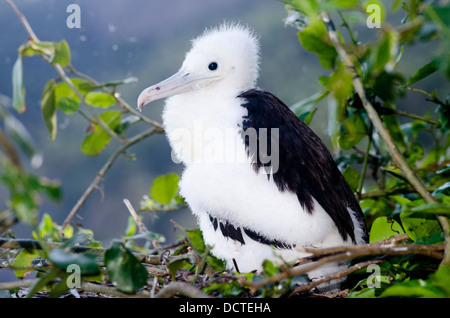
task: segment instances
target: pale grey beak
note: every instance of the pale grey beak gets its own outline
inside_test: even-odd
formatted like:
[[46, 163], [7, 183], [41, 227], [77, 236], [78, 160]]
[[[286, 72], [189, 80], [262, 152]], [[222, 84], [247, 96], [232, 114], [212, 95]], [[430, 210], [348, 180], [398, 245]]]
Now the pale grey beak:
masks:
[[149, 87], [143, 90], [140, 94], [138, 98], [137, 105], [139, 110], [142, 111], [143, 106], [153, 101], [198, 89], [202, 87], [201, 82], [206, 79], [210, 79], [213, 77], [204, 77], [196, 76], [182, 69], [180, 71], [168, 78], [155, 85]]

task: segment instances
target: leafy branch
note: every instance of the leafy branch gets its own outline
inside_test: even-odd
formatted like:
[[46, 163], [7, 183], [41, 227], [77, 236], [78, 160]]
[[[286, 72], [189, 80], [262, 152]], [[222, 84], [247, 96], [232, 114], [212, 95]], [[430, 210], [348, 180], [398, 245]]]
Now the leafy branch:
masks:
[[[341, 60], [349, 72], [352, 76], [352, 82], [372, 123], [387, 146], [388, 150], [409, 182], [415, 189], [430, 205], [438, 202], [431, 195], [427, 190], [423, 182], [409, 166], [390, 134], [384, 125], [378, 113], [369, 101], [361, 78], [356, 70], [353, 60], [344, 48], [341, 39], [337, 33], [333, 23], [327, 12], [322, 12], [321, 15], [324, 23], [327, 27], [330, 39], [337, 51]], [[446, 216], [436, 215], [443, 229], [446, 240], [446, 252], [444, 257], [442, 263], [446, 265], [450, 265], [450, 225], [449, 220]]]
[[[64, 40], [58, 43], [40, 41], [24, 16], [11, 0], [6, 0], [16, 13], [30, 38], [19, 48], [19, 56], [13, 68], [13, 107], [20, 113], [25, 111], [25, 96], [22, 77], [22, 59], [28, 56], [39, 55], [56, 70], [57, 77], [48, 81], [42, 96], [42, 112], [51, 140], [55, 139], [57, 129], [56, 112], [60, 111], [69, 116], [77, 112], [88, 124], [88, 133], [80, 149], [87, 156], [99, 155], [113, 139], [118, 145], [74, 206], [61, 226], [57, 224], [46, 213], [38, 224], [37, 215], [40, 192], [55, 200], [60, 197], [59, 187], [55, 182], [29, 174], [22, 166], [16, 147], [28, 146], [25, 135], [16, 134], [12, 139], [0, 129], [0, 146], [6, 155], [0, 154], [3, 170], [0, 177], [11, 193], [8, 209], [0, 213], [0, 232], [5, 234], [15, 221], [33, 225], [33, 240], [0, 237], [0, 267], [13, 271], [21, 281], [0, 284], [11, 295], [31, 297], [41, 292], [50, 297], [58, 297], [70, 293], [75, 296], [142, 297], [303, 297], [311, 295], [320, 284], [349, 277], [348, 288], [327, 297], [449, 296], [449, 254], [448, 219], [450, 208], [450, 160], [447, 149], [450, 144], [450, 104], [435, 91], [429, 93], [415, 83], [439, 71], [450, 79], [446, 51], [438, 52], [433, 60], [419, 68], [405, 81], [396, 68], [411, 41], [436, 40], [447, 49], [449, 44], [441, 34], [448, 34], [450, 28], [442, 18], [447, 11], [433, 4], [412, 1], [413, 6], [402, 6], [407, 15], [400, 27], [394, 27], [385, 21], [375, 40], [364, 44], [352, 28], [355, 23], [345, 17], [348, 10], [366, 16], [365, 8], [356, 0], [318, 1], [314, 0], [286, 1], [291, 20], [299, 28], [298, 37], [305, 50], [316, 54], [322, 67], [332, 73], [318, 78], [323, 88], [317, 93], [293, 106], [295, 113], [308, 124], [313, 120], [319, 101], [329, 98], [329, 134], [344, 176], [359, 199], [370, 229], [370, 244], [322, 249], [298, 248], [311, 256], [278, 266], [269, 261], [264, 262], [262, 273], [239, 273], [226, 270], [222, 261], [210, 254], [210, 246], [205, 246], [200, 229], [188, 230], [173, 222], [175, 228], [183, 233], [177, 242], [164, 245], [164, 236], [147, 230], [138, 213], [165, 213], [187, 207], [178, 190], [179, 176], [172, 173], [155, 178], [148, 194], [144, 195], [137, 212], [126, 198], [125, 207], [131, 215], [124, 235], [107, 249], [94, 239], [94, 233], [87, 229], [71, 227], [71, 221], [120, 155], [125, 154], [129, 147], [152, 135], [164, 132], [161, 124], [143, 115], [121, 98], [117, 88], [135, 80], [101, 83], [76, 69], [70, 62], [70, 48]], [[411, 92], [421, 94], [428, 106], [435, 105], [435, 115], [420, 115], [396, 108], [397, 98]], [[305, 275], [308, 271], [336, 261], [352, 261], [348, 268], [311, 282]], [[76, 263], [81, 269], [79, 287], [69, 290], [67, 267]], [[370, 288], [366, 268], [378, 265], [380, 288]], [[329, 16], [337, 11], [351, 43], [346, 42]], [[131, 137], [126, 134], [127, 128], [137, 122], [150, 126]], [[424, 132], [432, 135], [434, 145], [423, 145], [418, 135]], [[432, 36], [420, 33], [425, 24], [435, 30]], [[0, 108], [0, 119], [6, 122], [11, 116]], [[34, 271], [40, 271], [35, 279], [26, 279], [27, 274]], [[397, 116], [410, 121], [401, 125]]]
[[[69, 90], [61, 90], [67, 96], [60, 96], [60, 103], [63, 102], [71, 107], [66, 113], [78, 112], [94, 126], [94, 132], [86, 139], [82, 149], [87, 155], [97, 155], [109, 141], [108, 135], [118, 141], [121, 145], [109, 158], [98, 172], [93, 181], [85, 191], [70, 212], [63, 224], [61, 231], [63, 230], [82, 206], [86, 200], [97, 186], [119, 155], [124, 153], [127, 148], [154, 134], [164, 132], [161, 124], [148, 118], [125, 102], [115, 90], [116, 86], [123, 83], [113, 84], [114, 90], [107, 89], [107, 84], [103, 85], [92, 78], [75, 69], [70, 62], [70, 50], [64, 40], [59, 44], [40, 41], [31, 27], [26, 18], [20, 11], [12, 0], [5, 0], [13, 9], [30, 37], [27, 43], [19, 50], [23, 56], [38, 54], [46, 61], [54, 67], [63, 83], [67, 84]], [[103, 107], [103, 103], [110, 103], [106, 106], [116, 104], [125, 111], [135, 116], [140, 120], [153, 127], [130, 138], [125, 136], [124, 131], [116, 132], [119, 127], [118, 121], [122, 115], [113, 111], [98, 115], [93, 107]], [[49, 81], [43, 94], [43, 114], [52, 139], [56, 137], [56, 103], [55, 98], [57, 87], [54, 81]], [[107, 102], [108, 98], [97, 93], [98, 100], [87, 100], [92, 91], [100, 87], [104, 93], [113, 98], [114, 102]], [[16, 100], [23, 101], [23, 90], [16, 89], [19, 95], [15, 97], [15, 104], [19, 111], [24, 111], [23, 105]], [[79, 108], [78, 103], [73, 94], [81, 101], [86, 103], [92, 119]], [[70, 73], [84, 80], [76, 84], [67, 74], [63, 67], [67, 67]], [[16, 70], [15, 74], [22, 72], [21, 67]], [[20, 80], [15, 86], [22, 86]], [[65, 48], [58, 51], [59, 46]], [[23, 57], [19, 57], [18, 62]]]

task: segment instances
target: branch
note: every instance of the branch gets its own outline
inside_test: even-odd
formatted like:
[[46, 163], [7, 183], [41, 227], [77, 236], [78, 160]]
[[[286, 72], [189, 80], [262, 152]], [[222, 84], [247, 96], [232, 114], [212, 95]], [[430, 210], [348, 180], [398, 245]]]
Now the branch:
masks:
[[382, 259], [375, 259], [377, 260], [372, 260], [356, 264], [344, 270], [322, 278], [314, 281], [308, 284], [300, 286], [296, 288], [290, 293], [289, 298], [296, 294], [306, 291], [310, 290], [321, 284], [350, 275], [350, 274], [363, 268], [367, 267], [372, 264], [379, 264], [385, 261]]
[[155, 298], [171, 298], [177, 295], [180, 295], [185, 297], [194, 298], [208, 298], [210, 297], [202, 292], [202, 291], [187, 283], [181, 282], [172, 282], [158, 292], [155, 296]]
[[[321, 249], [298, 247], [297, 250], [304, 252], [314, 254], [306, 258], [306, 261], [315, 261], [310, 263], [301, 262], [302, 266], [298, 266], [288, 269], [277, 275], [268, 278], [257, 283], [249, 282], [243, 278], [238, 281], [242, 284], [250, 287], [253, 294], [259, 289], [269, 284], [275, 283], [285, 279], [305, 274], [326, 264], [352, 259], [364, 256], [391, 255], [409, 255], [411, 254], [422, 255], [438, 259], [443, 259], [444, 245], [396, 245], [395, 242], [405, 239], [405, 235], [400, 235], [385, 241], [366, 245], [344, 246]], [[342, 277], [340, 273], [336, 273], [326, 278], [322, 278], [323, 282], [334, 279], [334, 277]], [[380, 244], [385, 242], [388, 244]]]
[[[28, 239], [20, 239], [0, 238], [0, 248], [7, 249], [20, 249], [20, 248], [41, 250], [43, 248], [38, 240]], [[151, 265], [162, 265], [162, 259], [161, 255], [153, 255], [140, 253], [136, 252], [132, 252], [133, 254], [138, 260], [140, 262]], [[83, 246], [73, 246], [70, 250], [75, 253], [81, 253], [86, 252], [98, 254], [103, 254], [106, 250], [103, 248]], [[190, 263], [195, 263], [196, 260], [194, 256], [183, 254], [182, 255], [170, 256], [166, 257], [166, 261], [171, 262], [179, 260], [189, 258]], [[46, 247], [51, 249], [61, 247], [63, 243], [57, 242], [46, 242]]]
[[13, 2], [12, 0], [5, 0], [12, 8], [15, 12], [27, 32], [32, 40], [36, 42], [40, 41], [39, 40], [32, 29], [24, 15], [23, 15]]
[[[389, 196], [403, 194], [416, 193], [418, 192], [414, 189], [410, 187], [406, 188], [394, 189], [375, 191], [360, 194], [359, 197], [360, 200]], [[436, 190], [436, 188], [432, 187], [426, 187], [427, 190], [432, 192]]]
[[[157, 128], [159, 133], [163, 133], [163, 126], [158, 122], [148, 118], [127, 103], [116, 93], [114, 93], [103, 87], [102, 90], [111, 95], [115, 98], [118, 105], [122, 108], [129, 112], [138, 117], [143, 121]], [[91, 77], [83, 73], [78, 71], [71, 65], [68, 65], [70, 72], [74, 74], [79, 77], [84, 79], [94, 86], [101, 86], [100, 83]]]
[[[352, 59], [345, 49], [330, 17], [327, 12], [321, 12], [321, 18], [328, 31], [329, 37], [337, 52], [342, 62], [348, 71], [352, 76], [352, 81], [355, 89], [361, 100], [363, 106], [369, 118], [380, 136], [387, 145], [388, 151], [391, 156], [405, 175], [406, 178], [416, 191], [424, 198], [427, 203], [435, 203], [437, 202], [426, 189], [422, 181], [413, 171], [408, 164], [390, 135], [389, 131], [385, 127], [376, 110], [367, 98], [363, 82], [357, 71]], [[442, 264], [450, 265], [450, 228], [449, 219], [445, 216], [437, 216], [445, 235], [446, 243], [447, 248], [443, 259]]]
[[125, 151], [129, 147], [133, 145], [141, 140], [146, 138], [160, 131], [156, 128], [152, 128], [130, 139], [111, 155], [110, 157], [99, 171], [93, 181], [85, 191], [72, 209], [69, 214], [66, 218], [62, 226], [61, 233], [82, 206], [93, 191], [97, 186], [119, 155]]
[[80, 289], [90, 292], [95, 293], [107, 294], [110, 295], [123, 298], [148, 298], [150, 297], [150, 293], [146, 291], [139, 291], [133, 294], [128, 294], [121, 292], [114, 287], [107, 286], [99, 284], [89, 282], [85, 282], [81, 284]]

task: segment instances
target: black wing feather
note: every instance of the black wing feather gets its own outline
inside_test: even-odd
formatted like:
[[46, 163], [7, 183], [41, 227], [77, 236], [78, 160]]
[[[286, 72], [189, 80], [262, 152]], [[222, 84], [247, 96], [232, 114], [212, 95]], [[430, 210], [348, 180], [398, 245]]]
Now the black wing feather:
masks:
[[[262, 90], [252, 89], [237, 96], [245, 101], [242, 106], [248, 110], [248, 115], [244, 117], [242, 127], [244, 132], [250, 128], [254, 128], [259, 136], [259, 128], [267, 128], [268, 141], [270, 138], [270, 128], [279, 128], [279, 164], [278, 169], [273, 175], [273, 179], [280, 191], [290, 191], [296, 194], [300, 203], [308, 213], [313, 213], [314, 209], [313, 196], [330, 216], [335, 223], [343, 239], [347, 239], [348, 235], [355, 243], [354, 225], [348, 211], [349, 207], [355, 212], [359, 222], [365, 232], [364, 218], [359, 205], [353, 193], [339, 170], [327, 148], [317, 135], [292, 112], [284, 103], [271, 93]], [[256, 172], [270, 164], [260, 158], [258, 150], [249, 148], [249, 139], [243, 134], [248, 154], [256, 159], [253, 164]], [[268, 154], [272, 153], [268, 142]]]

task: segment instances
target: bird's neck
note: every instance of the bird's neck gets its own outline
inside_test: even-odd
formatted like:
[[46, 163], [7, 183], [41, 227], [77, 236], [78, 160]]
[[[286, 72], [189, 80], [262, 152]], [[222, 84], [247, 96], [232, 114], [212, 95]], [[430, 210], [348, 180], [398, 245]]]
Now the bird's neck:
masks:
[[167, 99], [163, 115], [163, 120], [167, 137], [168, 137], [173, 153], [177, 159], [187, 164], [191, 162], [197, 162], [207, 160], [223, 160], [227, 156], [237, 158], [242, 156], [243, 149], [243, 144], [242, 139], [239, 134], [241, 127], [243, 117], [247, 115], [247, 110], [241, 106], [241, 102], [237, 97], [238, 93], [234, 94], [208, 94], [197, 92], [187, 94], [179, 95]]

